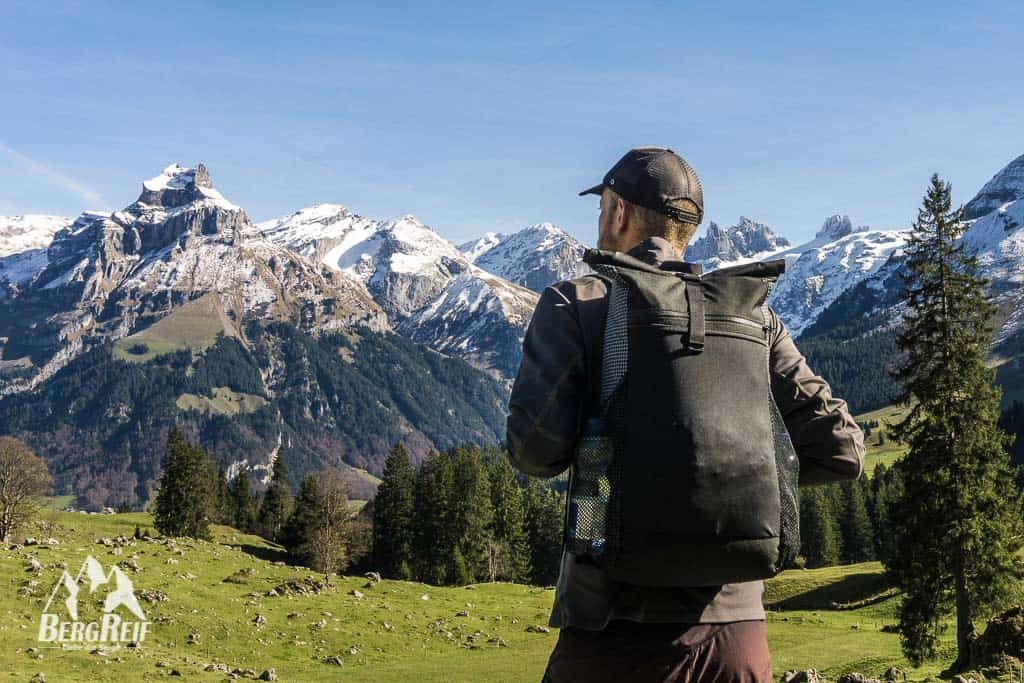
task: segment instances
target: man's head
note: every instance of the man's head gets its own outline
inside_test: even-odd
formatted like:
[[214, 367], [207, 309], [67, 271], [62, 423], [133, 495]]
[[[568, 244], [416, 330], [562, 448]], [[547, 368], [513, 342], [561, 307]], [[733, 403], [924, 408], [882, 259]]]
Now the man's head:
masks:
[[605, 176], [603, 182], [579, 194], [599, 194], [601, 198], [598, 225], [598, 249], [626, 251], [650, 236], [660, 236], [666, 239], [682, 254], [696, 230], [703, 216], [703, 198], [700, 182], [692, 168], [671, 150], [660, 148], [639, 148], [628, 151]]

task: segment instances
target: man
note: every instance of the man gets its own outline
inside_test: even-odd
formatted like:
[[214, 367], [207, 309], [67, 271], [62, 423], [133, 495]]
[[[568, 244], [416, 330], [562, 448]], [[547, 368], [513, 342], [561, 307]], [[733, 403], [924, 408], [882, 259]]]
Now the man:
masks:
[[[766, 638], [761, 580], [689, 587], [638, 585], [612, 579], [600, 567], [582, 560], [564, 548], [550, 625], [561, 629], [545, 675], [544, 681], [771, 681], [773, 677]], [[585, 418], [595, 415], [600, 403], [602, 345], [609, 302], [609, 284], [606, 277], [592, 274], [551, 285], [543, 292], [525, 336], [522, 361], [511, 394], [506, 443], [512, 464], [526, 474], [549, 478], [569, 469]], [[623, 253], [648, 265], [701, 281], [700, 265], [683, 261], [682, 256], [704, 214], [701, 184], [691, 167], [671, 150], [658, 148], [632, 149], [607, 173], [600, 184], [579, 194], [600, 194], [597, 243], [600, 250]], [[811, 486], [861, 476], [865, 453], [863, 435], [843, 401], [833, 397], [827, 383], [812, 372], [774, 311], [764, 305], [770, 391], [799, 460], [799, 486]], [[719, 406], [710, 420], [730, 419], [727, 407]]]

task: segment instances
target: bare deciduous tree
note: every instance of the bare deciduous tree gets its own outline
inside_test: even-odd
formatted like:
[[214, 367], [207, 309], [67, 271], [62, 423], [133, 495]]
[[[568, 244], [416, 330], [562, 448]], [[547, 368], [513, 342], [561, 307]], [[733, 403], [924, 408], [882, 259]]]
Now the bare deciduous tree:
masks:
[[13, 437], [3, 436], [0, 440], [0, 541], [6, 544], [15, 530], [36, 513], [38, 498], [51, 488], [52, 480], [44, 461], [33, 453], [25, 443]]
[[308, 536], [308, 552], [311, 562], [311, 567], [326, 574], [330, 574], [342, 570], [347, 563], [346, 548], [349, 515], [347, 492], [347, 486], [339, 471], [332, 469], [326, 469], [319, 474], [320, 493], [319, 516]]

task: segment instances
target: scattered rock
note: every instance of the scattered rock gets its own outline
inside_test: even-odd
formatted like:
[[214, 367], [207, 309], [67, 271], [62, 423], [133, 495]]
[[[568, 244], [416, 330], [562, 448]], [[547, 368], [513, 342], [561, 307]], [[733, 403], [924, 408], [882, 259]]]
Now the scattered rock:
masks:
[[1003, 653], [1019, 656], [1024, 652], [1024, 606], [1015, 606], [992, 617], [989, 621], [983, 633], [975, 639], [971, 646], [971, 663], [984, 665], [991, 664], [997, 664], [1000, 657]]
[[41, 572], [43, 568], [40, 562], [34, 557], [29, 557], [26, 571], [34, 572], [37, 573]]
[[549, 627], [542, 625], [530, 625], [524, 630], [528, 632], [539, 633], [549, 633], [551, 632]]
[[104, 537], [104, 538], [97, 539], [96, 543], [102, 545], [106, 547], [113, 547], [114, 543], [112, 539]]
[[807, 670], [799, 671], [791, 670], [784, 673], [781, 679], [782, 683], [826, 683], [825, 676], [812, 668]]
[[890, 666], [883, 675], [884, 680], [889, 682], [902, 681], [905, 676], [905, 671], [897, 666]]
[[953, 676], [951, 683], [977, 683], [976, 679], [972, 677], [967, 677], [963, 675], [958, 674]]
[[180, 563], [177, 559], [173, 558], [168, 558], [165, 562], [165, 564], [172, 565]]
[[457, 617], [467, 617], [469, 616], [469, 612], [465, 610], [461, 610], [454, 615]]
[[333, 657], [328, 657], [324, 659], [324, 663], [331, 664], [337, 666], [343, 666], [344, 662], [340, 657], [336, 656], [331, 656]]
[[858, 672], [849, 672], [841, 675], [838, 680], [838, 683], [882, 683], [876, 678], [871, 678]]
[[228, 665], [221, 663], [210, 663], [203, 669], [208, 672], [220, 672], [227, 673], [230, 671], [230, 667]]
[[365, 577], [372, 582], [376, 583], [381, 581], [381, 575], [377, 572], [371, 572], [366, 572]]
[[160, 661], [156, 662], [155, 666], [158, 668], [170, 668], [171, 666], [170, 662], [164, 661]]
[[420, 598], [421, 600], [428, 601], [430, 598], [431, 597], [427, 594], [423, 594]]
[[[316, 595], [326, 591], [332, 591], [337, 590], [335, 586], [325, 581], [310, 577], [290, 579], [272, 589], [276, 595], [293, 596], [301, 596]], [[274, 597], [268, 592], [268, 597]]]
[[261, 614], [257, 614], [253, 620], [253, 623], [257, 626], [263, 625], [267, 623], [267, 618]]
[[44, 672], [38, 672], [30, 679], [30, 683], [46, 683], [46, 678]]
[[358, 599], [361, 599], [365, 597], [363, 593], [356, 589], [354, 589], [349, 592], [349, 595], [351, 595]]
[[168, 595], [157, 589], [143, 589], [141, 590], [136, 590], [136, 594], [143, 599], [150, 603], [165, 602], [169, 600]]
[[493, 644], [497, 647], [508, 647], [507, 643], [500, 635], [495, 637], [489, 638], [487, 642]]
[[278, 677], [274, 668], [269, 668], [261, 673], [258, 680], [267, 681], [277, 681]]
[[189, 634], [187, 643], [190, 645], [197, 644], [200, 639], [200, 634], [195, 632]]
[[224, 579], [222, 582], [238, 584], [247, 584], [249, 579], [253, 577], [256, 573], [254, 568], [248, 567], [250, 568], [244, 568], [234, 572], [234, 573]]
[[354, 645], [349, 648], [348, 652], [350, 655], [354, 655], [358, 654], [359, 651], [356, 646], [355, 647]]
[[23, 545], [26, 546], [34, 546], [39, 544], [39, 542], [36, 538], [29, 537], [24, 540]]
[[121, 562], [121, 566], [134, 572], [137, 573], [142, 570], [137, 561], [133, 558], [132, 558]]

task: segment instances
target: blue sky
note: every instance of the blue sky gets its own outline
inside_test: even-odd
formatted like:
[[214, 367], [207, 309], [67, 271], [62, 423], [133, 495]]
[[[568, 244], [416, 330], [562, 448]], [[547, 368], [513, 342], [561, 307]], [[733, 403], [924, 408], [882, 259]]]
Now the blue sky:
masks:
[[628, 147], [669, 145], [689, 160], [704, 180], [707, 220], [731, 224], [742, 214], [767, 223], [794, 241], [809, 238], [829, 213], [849, 213], [856, 223], [892, 228], [909, 225], [932, 171], [953, 182], [956, 200], [965, 201], [1004, 164], [1024, 152], [1024, 55], [1019, 48], [1024, 2], [845, 3], [562, 3], [456, 2], [376, 3], [0, 2], [0, 214], [39, 212], [73, 215], [86, 208], [119, 208], [135, 200], [140, 182], [170, 163], [206, 163], [217, 187], [258, 221], [318, 202], [337, 202], [373, 218], [413, 213], [453, 241], [548, 220], [593, 243], [598, 201], [575, 194], [596, 181]]

